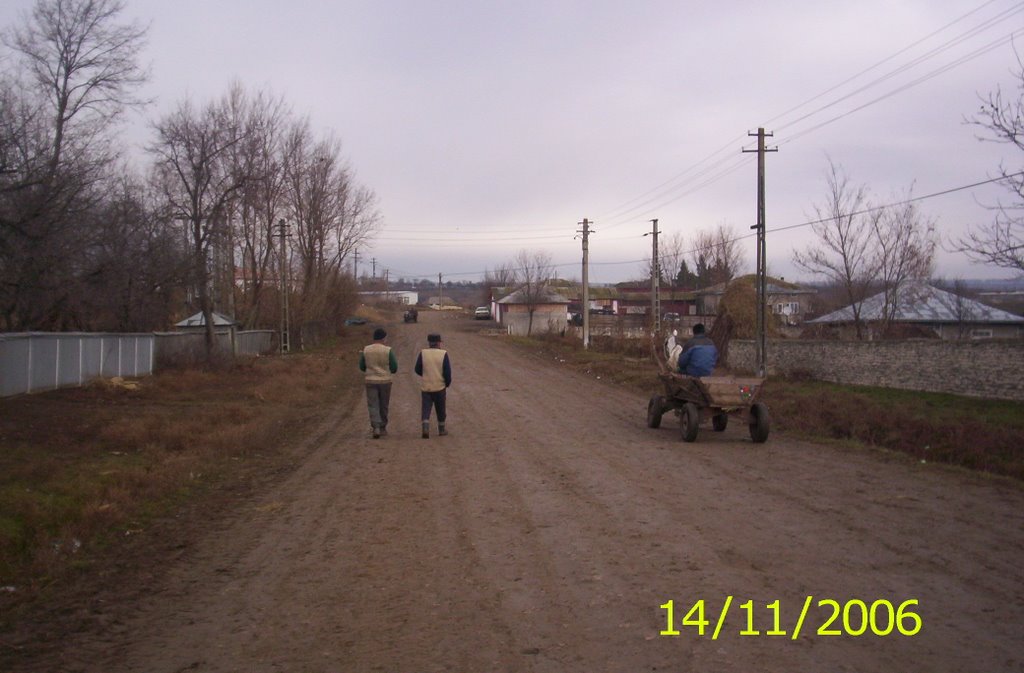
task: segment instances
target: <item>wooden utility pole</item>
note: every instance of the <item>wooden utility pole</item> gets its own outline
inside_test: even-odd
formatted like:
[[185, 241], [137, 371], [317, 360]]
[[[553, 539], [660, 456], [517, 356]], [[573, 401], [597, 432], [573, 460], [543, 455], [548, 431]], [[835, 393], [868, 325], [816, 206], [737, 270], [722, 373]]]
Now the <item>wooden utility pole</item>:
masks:
[[586, 217], [581, 221], [582, 229], [579, 233], [582, 235], [582, 278], [583, 292], [582, 301], [583, 333], [582, 337], [584, 349], [589, 348], [590, 339], [589, 298], [589, 282], [588, 277], [589, 255], [589, 235], [593, 231], [589, 228], [590, 222]]
[[658, 218], [650, 220], [654, 226], [652, 231], [644, 234], [645, 236], [652, 235], [651, 295], [652, 330], [656, 333], [660, 332], [660, 265], [658, 247]]
[[751, 152], [756, 151], [758, 155], [757, 186], [757, 224], [750, 228], [757, 230], [757, 266], [756, 353], [757, 375], [761, 377], [766, 377], [766, 308], [767, 304], [766, 287], [765, 204], [765, 152], [776, 152], [777, 148], [765, 149], [765, 138], [774, 135], [765, 132], [764, 128], [758, 128], [757, 134], [747, 133], [758, 138], [758, 145], [756, 150], [743, 150], [743, 152]]
[[286, 240], [288, 227], [284, 219], [280, 219], [278, 225], [280, 232], [280, 265], [281, 287], [281, 316], [280, 339], [280, 352], [284, 354], [290, 352], [289, 315], [288, 296], [289, 292], [287, 274], [288, 269]]
[[438, 272], [438, 280], [439, 302], [439, 310], [443, 310], [443, 295], [442, 274]]

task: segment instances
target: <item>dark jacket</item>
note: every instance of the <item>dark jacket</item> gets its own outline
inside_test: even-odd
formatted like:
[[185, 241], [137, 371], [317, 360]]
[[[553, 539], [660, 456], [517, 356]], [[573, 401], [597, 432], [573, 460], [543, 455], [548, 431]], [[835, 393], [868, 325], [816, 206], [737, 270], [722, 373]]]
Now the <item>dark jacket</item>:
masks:
[[679, 358], [679, 373], [698, 377], [707, 376], [711, 374], [717, 361], [717, 349], [711, 339], [705, 335], [698, 335], [688, 340], [684, 345]]

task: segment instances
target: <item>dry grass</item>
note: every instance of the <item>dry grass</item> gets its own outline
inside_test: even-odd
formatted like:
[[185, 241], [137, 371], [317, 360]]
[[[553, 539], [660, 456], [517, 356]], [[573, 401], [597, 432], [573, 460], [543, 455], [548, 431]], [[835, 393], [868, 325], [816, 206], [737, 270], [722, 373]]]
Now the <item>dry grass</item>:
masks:
[[772, 380], [766, 390], [777, 428], [806, 437], [854, 441], [902, 452], [922, 461], [945, 463], [1024, 479], [1024, 405], [1011, 401], [977, 399], [952, 395], [856, 386], [844, 386], [820, 382]]
[[140, 380], [136, 390], [101, 383], [82, 388], [0, 399], [0, 587], [13, 587], [19, 595], [30, 595], [125, 538], [213, 485], [223, 485], [254, 466], [272, 464], [292, 438], [338, 400], [340, 384], [355, 378], [354, 344], [364, 336], [358, 331], [342, 343], [311, 353], [251, 360], [215, 371], [188, 370], [168, 371]]

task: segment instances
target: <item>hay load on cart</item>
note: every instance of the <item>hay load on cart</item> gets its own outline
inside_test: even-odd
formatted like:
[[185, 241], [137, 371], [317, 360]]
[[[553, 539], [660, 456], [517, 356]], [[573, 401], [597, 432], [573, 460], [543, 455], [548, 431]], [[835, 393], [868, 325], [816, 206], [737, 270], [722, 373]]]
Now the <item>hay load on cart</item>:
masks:
[[658, 336], [652, 342], [652, 350], [658, 366], [658, 377], [664, 389], [664, 395], [653, 395], [649, 402], [647, 416], [647, 427], [659, 428], [664, 414], [671, 411], [679, 417], [681, 437], [683, 441], [692, 442], [696, 440], [701, 425], [710, 425], [715, 432], [725, 431], [731, 417], [748, 426], [751, 438], [756, 443], [766, 442], [770, 428], [770, 419], [767, 406], [759, 401], [765, 380], [760, 377], [711, 376], [696, 377], [679, 374], [669, 363], [669, 354], [657, 344], [662, 343]]

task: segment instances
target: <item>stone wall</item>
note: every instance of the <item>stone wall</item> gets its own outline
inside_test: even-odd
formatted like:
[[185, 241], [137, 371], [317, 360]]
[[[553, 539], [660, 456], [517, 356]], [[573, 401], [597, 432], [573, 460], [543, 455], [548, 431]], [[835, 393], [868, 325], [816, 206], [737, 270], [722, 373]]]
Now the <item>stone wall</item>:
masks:
[[[806, 375], [815, 379], [847, 384], [865, 385], [1024, 401], [1024, 340], [986, 340], [964, 341], [921, 340], [857, 342], [843, 341], [770, 340], [767, 345], [767, 373]], [[754, 372], [756, 355], [754, 341], [733, 340], [729, 346], [729, 366], [736, 371]]]

